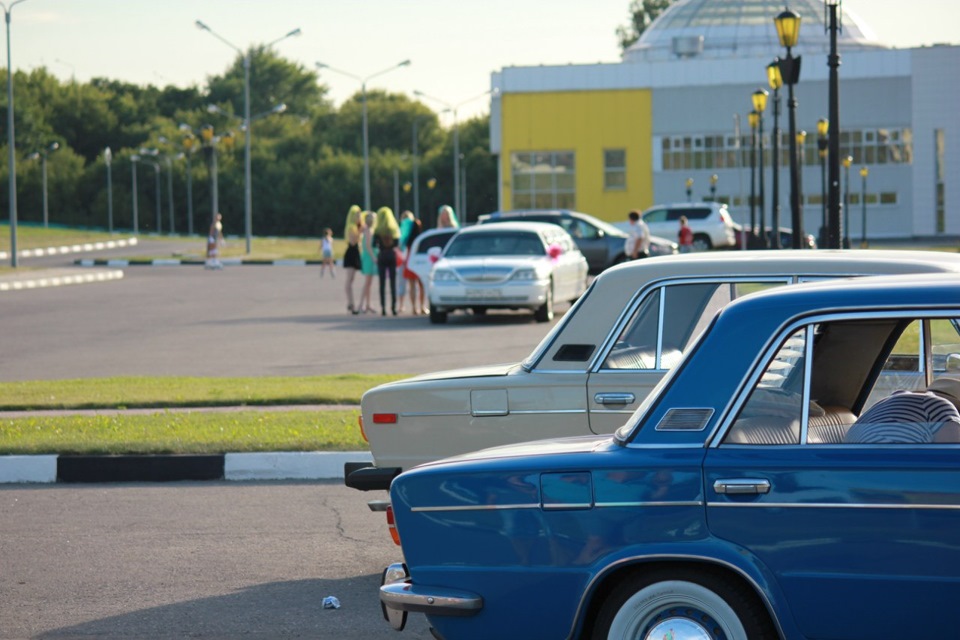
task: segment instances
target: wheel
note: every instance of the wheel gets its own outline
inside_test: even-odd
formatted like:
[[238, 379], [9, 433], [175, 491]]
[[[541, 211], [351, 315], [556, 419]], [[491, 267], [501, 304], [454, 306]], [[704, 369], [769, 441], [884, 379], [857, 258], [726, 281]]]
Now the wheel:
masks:
[[707, 571], [688, 569], [666, 570], [635, 575], [625, 580], [612, 591], [600, 609], [592, 636], [594, 640], [650, 640], [670, 637], [709, 640], [774, 640], [777, 635], [762, 605], [746, 587]]
[[542, 306], [535, 310], [534, 315], [536, 322], [543, 323], [552, 321], [554, 317], [554, 309], [553, 286], [551, 281], [546, 293], [546, 299]]
[[473, 307], [472, 309], [472, 313], [477, 316], [482, 316], [486, 315], [487, 311], [487, 307]]
[[436, 324], [442, 324], [447, 322], [448, 312], [442, 311], [431, 305], [429, 312], [429, 318], [431, 323]]
[[702, 234], [698, 234], [694, 236], [693, 243], [693, 247], [694, 251], [707, 251], [712, 249], [712, 243], [709, 236]]

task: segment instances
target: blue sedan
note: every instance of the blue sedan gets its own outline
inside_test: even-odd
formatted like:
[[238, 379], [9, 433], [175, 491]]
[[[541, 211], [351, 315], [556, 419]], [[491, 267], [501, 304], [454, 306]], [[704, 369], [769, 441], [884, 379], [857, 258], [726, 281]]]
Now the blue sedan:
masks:
[[[928, 398], [925, 388], [960, 378], [960, 284], [954, 276], [914, 275], [806, 284], [744, 296], [722, 310], [692, 348], [614, 436], [589, 436], [506, 446], [426, 464], [401, 474], [392, 482], [391, 499], [405, 560], [386, 569], [379, 596], [388, 622], [401, 630], [410, 611], [426, 613], [435, 636], [442, 639], [537, 638], [663, 639], [873, 638], [958, 637], [960, 614], [960, 431], [946, 438], [864, 441], [862, 417], [898, 389]], [[908, 425], [933, 434], [929, 423]]]

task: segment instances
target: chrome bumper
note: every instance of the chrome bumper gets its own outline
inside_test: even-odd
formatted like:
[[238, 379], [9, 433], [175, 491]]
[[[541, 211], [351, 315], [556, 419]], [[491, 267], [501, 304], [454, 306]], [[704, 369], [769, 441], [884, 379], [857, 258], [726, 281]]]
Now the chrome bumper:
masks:
[[410, 584], [406, 566], [400, 563], [391, 564], [384, 572], [380, 592], [381, 607], [385, 618], [394, 629], [402, 630], [406, 622], [407, 612], [421, 612], [431, 615], [454, 616], [468, 616], [476, 614], [482, 609], [483, 601], [481, 596], [468, 592], [445, 588]]

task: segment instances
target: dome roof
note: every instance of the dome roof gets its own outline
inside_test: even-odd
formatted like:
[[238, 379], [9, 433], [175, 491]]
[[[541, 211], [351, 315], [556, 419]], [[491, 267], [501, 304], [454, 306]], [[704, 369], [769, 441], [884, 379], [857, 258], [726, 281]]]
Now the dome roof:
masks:
[[[720, 58], [773, 57], [784, 52], [778, 39], [773, 19], [786, 8], [783, 0], [676, 0], [645, 30], [640, 39], [623, 53], [624, 62], [636, 62], [692, 58]], [[823, 0], [793, 0], [786, 5], [802, 17], [799, 41], [795, 54], [829, 51], [829, 36], [825, 26], [828, 16]], [[849, 12], [843, 11], [841, 17], [841, 30], [838, 36], [838, 49], [845, 50], [885, 48], [868, 27]]]

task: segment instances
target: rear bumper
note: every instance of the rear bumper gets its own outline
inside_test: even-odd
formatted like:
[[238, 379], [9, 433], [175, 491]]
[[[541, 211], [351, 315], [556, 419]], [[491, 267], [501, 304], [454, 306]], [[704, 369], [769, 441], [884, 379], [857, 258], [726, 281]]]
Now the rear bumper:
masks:
[[481, 596], [468, 592], [440, 587], [433, 587], [411, 584], [405, 565], [396, 562], [385, 570], [380, 591], [380, 599], [385, 617], [394, 628], [402, 629], [402, 624], [398, 624], [401, 618], [405, 621], [405, 613], [418, 612], [440, 616], [471, 616], [479, 612], [483, 606], [483, 600]]
[[401, 468], [380, 468], [371, 466], [369, 462], [353, 463], [344, 463], [344, 484], [348, 487], [363, 491], [380, 490], [389, 490], [392, 480], [401, 472]]

